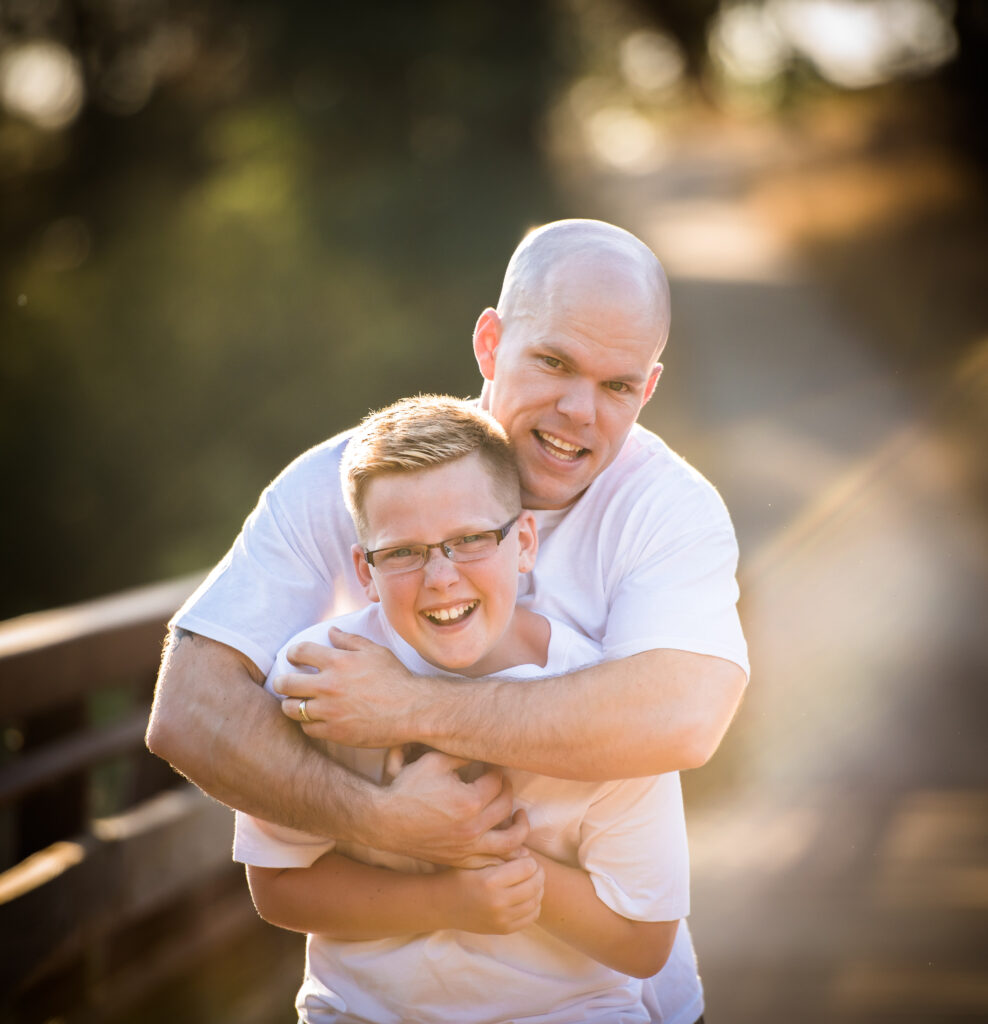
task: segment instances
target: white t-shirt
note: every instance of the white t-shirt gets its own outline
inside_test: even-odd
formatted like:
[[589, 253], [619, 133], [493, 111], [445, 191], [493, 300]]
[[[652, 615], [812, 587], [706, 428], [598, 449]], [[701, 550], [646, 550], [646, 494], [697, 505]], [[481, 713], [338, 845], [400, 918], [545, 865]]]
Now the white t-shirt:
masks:
[[[670, 648], [723, 657], [748, 670], [746, 647], [736, 609], [737, 545], [729, 514], [716, 490], [659, 438], [636, 423], [620, 453], [572, 506], [562, 512], [537, 512], [540, 547], [534, 571], [522, 577], [524, 600], [541, 612], [568, 623], [602, 646], [605, 658], [618, 658], [650, 649]], [[282, 644], [311, 623], [362, 607], [368, 602], [353, 570], [350, 548], [357, 538], [342, 497], [338, 465], [349, 434], [343, 433], [309, 450], [289, 465], [263, 493], [231, 549], [177, 614], [171, 623], [241, 650], [267, 675]], [[702, 992], [687, 928], [681, 924], [670, 960], [652, 982], [653, 1020], [668, 1024], [692, 1024], [703, 1009]]]
[[[648, 1022], [641, 981], [607, 968], [535, 926], [511, 935], [484, 935], [452, 930], [373, 941], [343, 942], [319, 935], [309, 935], [305, 978], [297, 1002], [301, 1017], [308, 1022], [418, 1022], [490, 1024], [523, 1018], [529, 1024], [564, 1024], [571, 1021]], [[614, 911], [632, 920], [677, 920], [689, 912], [688, 854], [679, 774], [605, 782], [576, 782], [508, 769], [517, 805], [525, 808], [532, 824], [528, 844], [546, 856], [587, 870], [599, 898]], [[351, 843], [342, 843], [264, 822], [238, 812], [234, 856], [239, 861], [265, 867], [306, 867], [332, 848], [358, 860], [402, 871], [433, 871], [433, 865]], [[600, 648], [563, 624], [552, 621], [547, 666], [523, 665], [508, 670], [513, 679], [564, 673], [600, 660]], [[437, 672], [392, 630], [378, 604], [336, 620], [335, 624], [390, 648], [413, 673], [430, 674]], [[332, 745], [333, 757], [380, 783], [387, 752]], [[327, 644], [327, 624], [323, 622], [294, 638]], [[282, 650], [267, 683], [289, 666]]]

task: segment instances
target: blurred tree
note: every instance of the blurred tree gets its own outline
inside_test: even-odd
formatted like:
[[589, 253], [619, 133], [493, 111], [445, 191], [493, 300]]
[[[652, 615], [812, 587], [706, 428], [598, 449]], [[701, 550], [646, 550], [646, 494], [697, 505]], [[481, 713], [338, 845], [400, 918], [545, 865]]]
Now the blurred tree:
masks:
[[51, 91], [79, 89], [78, 112], [45, 113], [44, 96], [18, 96], [0, 68], [7, 112], [0, 123], [2, 263], [0, 428], [11, 495], [0, 512], [4, 549], [0, 617], [208, 565], [223, 552], [262, 485], [293, 455], [396, 396], [422, 389], [471, 394], [479, 385], [468, 342], [476, 313], [496, 299], [506, 257], [527, 226], [561, 214], [542, 167], [538, 138], [542, 114], [559, 67], [547, 4], [515, 0], [494, 4], [381, 0], [372, 5], [156, 0], [141, 4], [48, 2], [0, 7], [4, 66], [17, 58]]

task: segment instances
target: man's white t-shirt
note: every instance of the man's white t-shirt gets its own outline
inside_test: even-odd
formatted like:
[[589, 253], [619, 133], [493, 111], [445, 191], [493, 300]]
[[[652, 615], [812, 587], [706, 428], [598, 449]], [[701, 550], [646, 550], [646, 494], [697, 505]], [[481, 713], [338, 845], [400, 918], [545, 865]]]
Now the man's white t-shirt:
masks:
[[[600, 645], [606, 660], [649, 650], [669, 648], [726, 658], [748, 671], [746, 647], [736, 609], [737, 544], [729, 515], [717, 491], [659, 438], [636, 423], [620, 453], [570, 508], [559, 512], [537, 512], [540, 547], [534, 571], [522, 577], [523, 600], [537, 610], [570, 625]], [[352, 566], [351, 547], [357, 538], [342, 497], [338, 466], [349, 434], [341, 434], [299, 456], [264, 492], [232, 547], [174, 618], [172, 624], [239, 649], [267, 675], [282, 644], [309, 624], [362, 607], [368, 602]], [[652, 982], [653, 1020], [668, 1024], [692, 1024], [703, 1008], [702, 995], [687, 928], [681, 925], [670, 961]]]
[[[450, 930], [371, 941], [340, 941], [314, 933], [307, 940], [306, 973], [296, 1006], [307, 1024], [410, 1021], [469, 1024], [494, 1024], [523, 1018], [529, 1024], [568, 1024], [573, 1021], [648, 1022], [641, 982], [606, 967], [534, 925], [511, 935], [488, 935]], [[678, 774], [604, 782], [577, 782], [506, 768], [518, 806], [526, 808], [531, 824], [528, 845], [551, 858], [586, 870], [601, 902], [631, 920], [679, 920], [689, 912], [688, 848]], [[272, 868], [306, 867], [332, 849], [358, 860], [401, 871], [432, 872], [434, 866], [353, 843], [344, 843], [267, 823], [238, 812], [234, 856], [237, 861]], [[521, 679], [565, 673], [600, 660], [600, 648], [564, 624], [552, 621], [547, 664], [515, 666], [506, 674]], [[411, 672], [436, 673], [391, 627], [378, 604], [335, 620], [335, 625], [390, 648]], [[386, 751], [330, 745], [331, 756], [376, 782], [382, 781]], [[328, 645], [328, 623], [322, 623], [293, 638]], [[272, 693], [271, 678], [290, 668], [283, 648], [266, 685]]]

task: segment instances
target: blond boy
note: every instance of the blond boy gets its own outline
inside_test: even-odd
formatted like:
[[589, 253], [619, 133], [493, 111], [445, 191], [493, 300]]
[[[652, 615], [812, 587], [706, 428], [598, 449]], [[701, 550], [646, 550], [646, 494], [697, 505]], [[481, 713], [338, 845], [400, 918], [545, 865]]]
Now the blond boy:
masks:
[[[309, 933], [306, 972], [297, 1004], [301, 1021], [437, 1021], [480, 1022], [648, 1021], [640, 979], [655, 975], [668, 957], [680, 918], [688, 914], [688, 869], [681, 797], [677, 774], [610, 782], [578, 782], [504, 768], [515, 793], [516, 819], [527, 813], [531, 827], [524, 856], [474, 870], [446, 870], [398, 855], [291, 830], [238, 813], [235, 858], [246, 863], [252, 893], [261, 916], [279, 926]], [[388, 647], [412, 672], [470, 677], [505, 675], [520, 679], [565, 673], [600, 659], [599, 648], [569, 627], [516, 604], [519, 574], [532, 570], [538, 544], [533, 515], [521, 508], [519, 478], [510, 443], [498, 423], [466, 402], [422, 395], [396, 404], [366, 419], [350, 441], [342, 464], [343, 490], [361, 542], [353, 547], [354, 568], [372, 604], [331, 624]], [[377, 783], [401, 786], [400, 764], [385, 751], [332, 745], [332, 756]], [[298, 634], [280, 653], [267, 683], [287, 668], [286, 650], [303, 640], [329, 644], [326, 622]]]

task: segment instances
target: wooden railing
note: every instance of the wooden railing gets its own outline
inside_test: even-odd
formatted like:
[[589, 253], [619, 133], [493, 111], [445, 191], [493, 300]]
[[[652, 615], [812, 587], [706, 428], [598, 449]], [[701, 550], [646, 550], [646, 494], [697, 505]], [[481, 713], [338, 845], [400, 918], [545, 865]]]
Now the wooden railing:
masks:
[[[241, 870], [231, 863], [232, 814], [204, 796], [146, 750], [143, 740], [167, 619], [199, 581], [197, 577], [144, 588], [97, 601], [0, 623], [0, 990], [4, 1023], [31, 1024], [55, 1020], [70, 1024], [153, 1018], [142, 1002], [254, 933], [265, 942], [278, 933], [259, 922], [249, 901]], [[172, 991], [172, 1010], [162, 1010], [162, 1020], [291, 1019], [290, 1001], [275, 1016], [259, 997], [233, 1015], [224, 1012], [223, 997], [198, 994], [198, 1009]]]

